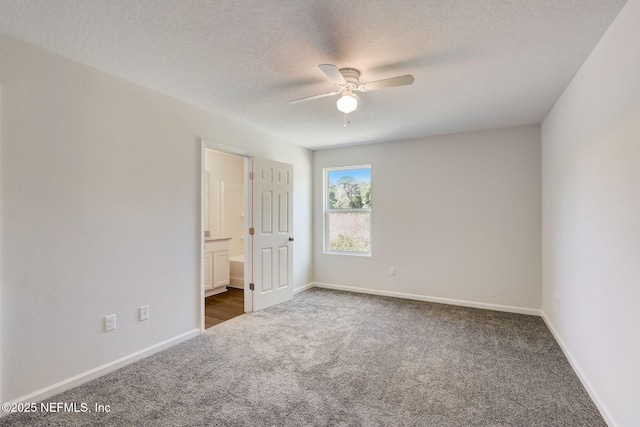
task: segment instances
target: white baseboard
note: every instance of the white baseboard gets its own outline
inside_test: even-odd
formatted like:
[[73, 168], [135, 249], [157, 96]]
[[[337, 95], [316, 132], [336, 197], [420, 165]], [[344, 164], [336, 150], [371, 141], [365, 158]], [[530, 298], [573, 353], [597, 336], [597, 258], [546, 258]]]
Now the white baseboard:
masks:
[[312, 282], [295, 289], [293, 291], [294, 295], [312, 288], [315, 285], [314, 282]]
[[[165, 349], [196, 336], [200, 335], [200, 329], [194, 329], [192, 330], [146, 348], [90, 370], [67, 379], [24, 396], [18, 398], [8, 403], [29, 403], [38, 402], [82, 384], [104, 375], [139, 360]], [[0, 417], [8, 415], [8, 412], [0, 411]]]
[[541, 310], [529, 308], [494, 304], [469, 301], [412, 294], [372, 289], [339, 285], [325, 283], [313, 282], [311, 285], [315, 287], [347, 291], [352, 292], [369, 294], [385, 296], [422, 301], [468, 307], [507, 312], [520, 314], [524, 314], [538, 316], [542, 315]]
[[608, 408], [604, 403], [600, 396], [596, 391], [592, 384], [579, 365], [568, 348], [555, 329], [543, 310], [541, 310], [541, 316], [557, 342], [571, 366], [589, 395], [601, 414], [608, 426], [613, 427], [618, 426]]
[[230, 277], [230, 284], [227, 286], [239, 289], [244, 289], [244, 278], [232, 277]]
[[227, 287], [226, 286], [224, 287], [217, 288], [210, 290], [205, 290], [205, 295], [204, 293], [205, 298], [216, 295], [220, 294], [227, 291]]

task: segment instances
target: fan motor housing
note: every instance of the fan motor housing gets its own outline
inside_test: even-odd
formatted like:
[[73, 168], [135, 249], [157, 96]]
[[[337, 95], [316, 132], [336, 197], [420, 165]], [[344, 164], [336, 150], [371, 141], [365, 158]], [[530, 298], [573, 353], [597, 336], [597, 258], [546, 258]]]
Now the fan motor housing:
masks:
[[349, 68], [341, 68], [339, 71], [347, 82], [356, 85], [358, 85], [359, 81], [360, 73], [357, 69]]

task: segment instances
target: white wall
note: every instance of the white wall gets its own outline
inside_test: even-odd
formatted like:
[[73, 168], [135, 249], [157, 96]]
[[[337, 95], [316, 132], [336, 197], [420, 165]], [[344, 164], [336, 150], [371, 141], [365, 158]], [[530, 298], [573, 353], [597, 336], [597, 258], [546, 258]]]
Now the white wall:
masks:
[[[294, 227], [296, 242], [294, 261], [294, 285], [299, 288], [312, 280], [311, 152], [276, 139], [182, 102], [0, 35], [0, 117], [1, 237], [2, 297], [1, 316], [2, 368], [1, 401], [15, 399], [200, 327], [197, 309], [199, 301], [200, 189], [200, 137], [248, 150], [258, 156], [294, 164], [295, 176]], [[103, 333], [103, 315], [117, 314], [117, 330]], [[150, 304], [152, 318], [142, 323], [136, 320], [138, 305]]]
[[640, 0], [629, 0], [542, 124], [543, 212], [543, 312], [611, 425], [640, 426], [640, 365], [640, 256], [640, 48]]
[[245, 234], [244, 219], [245, 203], [244, 188], [245, 182], [244, 158], [239, 156], [231, 155], [207, 149], [205, 153], [205, 169], [209, 174], [209, 194], [204, 196], [209, 198], [209, 224], [208, 229], [211, 233], [211, 237], [231, 237], [229, 244], [230, 255], [244, 254], [244, 242], [242, 238]]
[[[421, 297], [439, 298], [493, 305], [536, 310], [540, 308], [540, 214], [540, 126], [527, 126], [406, 141], [314, 151], [314, 264], [317, 282], [365, 289], [382, 293], [398, 293]], [[372, 164], [372, 257], [362, 257], [324, 254], [322, 246], [323, 202], [323, 167]], [[389, 276], [388, 269], [391, 265], [397, 267], [397, 276]]]

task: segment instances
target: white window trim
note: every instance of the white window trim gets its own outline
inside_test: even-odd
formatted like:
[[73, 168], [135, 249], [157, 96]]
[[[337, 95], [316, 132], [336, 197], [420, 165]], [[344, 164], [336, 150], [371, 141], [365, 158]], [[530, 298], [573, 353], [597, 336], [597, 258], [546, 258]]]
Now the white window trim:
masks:
[[[323, 170], [323, 249], [323, 253], [329, 255], [342, 255], [364, 257], [371, 257], [373, 245], [372, 242], [372, 212], [371, 208], [350, 209], [329, 209], [328, 205], [329, 183], [329, 173], [342, 170], [367, 169], [371, 171], [372, 167], [369, 163], [364, 165], [359, 165], [325, 168]], [[329, 237], [329, 214], [334, 212], [342, 213], [351, 212], [358, 213], [356, 212], [369, 213], [369, 252], [336, 251], [328, 249]]]

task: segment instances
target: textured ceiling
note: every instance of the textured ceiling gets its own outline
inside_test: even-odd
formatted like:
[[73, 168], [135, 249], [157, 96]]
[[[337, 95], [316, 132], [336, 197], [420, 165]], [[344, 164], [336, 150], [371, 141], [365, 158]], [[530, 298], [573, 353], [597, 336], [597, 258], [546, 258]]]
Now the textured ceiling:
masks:
[[[199, 106], [298, 145], [314, 149], [334, 145], [386, 141], [525, 124], [540, 123], [622, 7], [626, 0], [326, 0], [304, 1], [262, 0], [134, 0], [0, 0], [0, 32]], [[336, 96], [293, 105], [286, 101], [330, 91], [335, 87], [316, 66], [325, 63], [361, 70], [361, 83], [409, 73], [415, 75], [415, 84], [361, 94], [361, 106], [349, 116], [350, 126], [343, 128], [343, 116], [335, 107]]]

